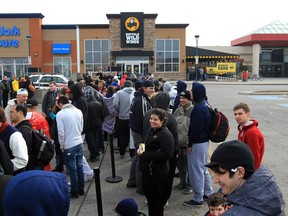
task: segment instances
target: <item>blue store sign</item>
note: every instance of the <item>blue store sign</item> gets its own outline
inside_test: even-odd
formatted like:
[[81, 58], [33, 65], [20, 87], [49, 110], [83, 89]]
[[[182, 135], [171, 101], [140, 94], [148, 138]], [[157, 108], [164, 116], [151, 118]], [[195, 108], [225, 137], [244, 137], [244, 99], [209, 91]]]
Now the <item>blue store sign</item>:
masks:
[[53, 44], [52, 53], [53, 54], [70, 54], [70, 49], [71, 51], [70, 47], [70, 44]]

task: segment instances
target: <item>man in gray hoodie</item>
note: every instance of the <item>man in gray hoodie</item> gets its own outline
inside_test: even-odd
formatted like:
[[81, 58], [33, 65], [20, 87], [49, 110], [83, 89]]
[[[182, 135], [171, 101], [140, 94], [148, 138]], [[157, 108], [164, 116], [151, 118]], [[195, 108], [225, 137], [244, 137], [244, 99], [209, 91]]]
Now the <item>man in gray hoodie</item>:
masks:
[[126, 80], [123, 85], [123, 89], [118, 91], [115, 95], [113, 102], [113, 105], [119, 116], [118, 127], [118, 143], [120, 154], [120, 158], [123, 159], [125, 154], [125, 151], [129, 143], [130, 131], [129, 125], [130, 109], [130, 95], [134, 93], [133, 83], [129, 80]]

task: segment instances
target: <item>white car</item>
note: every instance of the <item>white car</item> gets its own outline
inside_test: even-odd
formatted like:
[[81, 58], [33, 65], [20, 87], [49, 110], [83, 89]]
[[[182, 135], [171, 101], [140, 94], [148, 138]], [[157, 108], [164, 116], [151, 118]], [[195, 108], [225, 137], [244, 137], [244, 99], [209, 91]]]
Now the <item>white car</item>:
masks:
[[34, 85], [36, 89], [48, 89], [49, 87], [49, 82], [51, 81], [55, 81], [57, 85], [57, 87], [67, 87], [68, 85], [68, 81], [69, 81], [65, 76], [61, 75], [56, 75], [46, 74], [44, 75], [31, 75], [30, 78]]

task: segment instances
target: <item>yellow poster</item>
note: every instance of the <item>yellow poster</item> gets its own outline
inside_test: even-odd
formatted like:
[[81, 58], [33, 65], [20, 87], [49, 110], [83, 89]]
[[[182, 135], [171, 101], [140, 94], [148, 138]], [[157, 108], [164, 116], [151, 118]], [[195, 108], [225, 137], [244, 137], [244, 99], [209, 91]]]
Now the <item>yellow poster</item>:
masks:
[[228, 73], [235, 73], [236, 71], [236, 63], [217, 63], [217, 66], [215, 67], [206, 67], [207, 73], [210, 74], [215, 74], [220, 75]]

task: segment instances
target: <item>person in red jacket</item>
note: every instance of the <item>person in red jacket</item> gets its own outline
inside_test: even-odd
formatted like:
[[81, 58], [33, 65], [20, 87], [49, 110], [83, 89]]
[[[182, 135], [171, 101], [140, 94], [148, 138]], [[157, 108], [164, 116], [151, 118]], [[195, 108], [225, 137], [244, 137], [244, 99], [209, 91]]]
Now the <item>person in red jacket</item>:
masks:
[[244, 103], [240, 103], [236, 105], [235, 105], [233, 109], [236, 122], [239, 124], [238, 127], [238, 140], [243, 142], [247, 144], [251, 150], [253, 154], [254, 158], [254, 165], [256, 171], [259, 167], [260, 167], [264, 153], [265, 147], [264, 141], [264, 137], [262, 133], [258, 127], [258, 121], [250, 117], [250, 109], [248, 105]]

